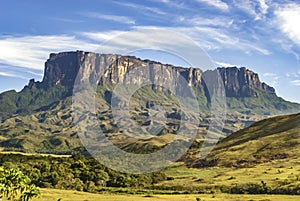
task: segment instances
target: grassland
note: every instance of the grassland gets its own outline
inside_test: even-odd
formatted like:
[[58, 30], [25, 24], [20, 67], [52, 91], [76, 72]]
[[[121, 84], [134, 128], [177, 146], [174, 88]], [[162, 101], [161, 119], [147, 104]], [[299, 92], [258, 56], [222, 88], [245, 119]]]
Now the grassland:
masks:
[[192, 167], [202, 167], [206, 165], [202, 162], [214, 162], [215, 165], [226, 167], [251, 167], [256, 165], [256, 164], [269, 162], [284, 159], [293, 160], [297, 161], [300, 153], [300, 114], [294, 114], [292, 115], [278, 116], [259, 121], [247, 128], [237, 131], [224, 139], [217, 144], [204, 161], [195, 160], [195, 158], [200, 156], [199, 149], [190, 154], [195, 156], [189, 165]]
[[257, 122], [250, 127], [239, 131], [230, 136], [217, 145], [212, 153], [211, 153], [209, 158], [214, 158], [219, 160], [219, 164], [225, 165], [237, 163], [243, 164], [244, 163], [248, 164], [252, 162], [253, 163], [269, 161], [271, 160], [288, 158], [289, 160], [293, 159], [297, 159], [300, 153], [300, 114], [293, 115], [276, 117]]
[[110, 194], [106, 193], [102, 194], [95, 194], [75, 191], [71, 191], [51, 189], [41, 189], [41, 197], [33, 199], [33, 201], [57, 201], [59, 198], [63, 201], [196, 201], [196, 198], [200, 198], [203, 201], [251, 201], [249, 200], [256, 201], [299, 201], [299, 196], [281, 195], [242, 195], [220, 194], [205, 194], [173, 195], [136, 195], [114, 194]]
[[[216, 186], [231, 186], [252, 183], [259, 183], [263, 179], [267, 184], [273, 188], [279, 185], [284, 186], [292, 186], [299, 185], [300, 168], [300, 164], [295, 161], [283, 160], [279, 161], [261, 164], [251, 168], [223, 168], [217, 167], [201, 169], [189, 168], [185, 167], [182, 163], [176, 163], [171, 167], [164, 171], [168, 177], [171, 177], [175, 180], [165, 181], [155, 185], [156, 188], [161, 188], [169, 189], [163, 191], [143, 190], [144, 193], [139, 194], [139, 191], [134, 191], [134, 189], [115, 189], [110, 191], [114, 193], [109, 193], [109, 188], [105, 193], [95, 194], [75, 191], [71, 191], [52, 189], [41, 189], [42, 196], [38, 199], [34, 199], [34, 201], [49, 201], [61, 198], [61, 201], [82, 201], [137, 201], [196, 201], [196, 198], [200, 198], [203, 201], [273, 201], [298, 201], [300, 196], [286, 195], [267, 195], [263, 194], [259, 195], [239, 194], [228, 194], [220, 192]], [[180, 191], [170, 190], [173, 189], [177, 189], [181, 187]], [[207, 190], [203, 192], [198, 192], [202, 190]], [[125, 193], [120, 193], [121, 190]], [[192, 193], [190, 194], [183, 194], [185, 193]]]
[[296, 187], [300, 185], [300, 163], [296, 160], [278, 160], [267, 163], [259, 164], [250, 168], [240, 168], [214, 167], [197, 169], [195, 168], [188, 168], [183, 165], [178, 163], [164, 171], [163, 171], [170, 179], [170, 176], [174, 180], [164, 181], [154, 185], [159, 189], [171, 190], [174, 189], [197, 193], [201, 192], [204, 193], [210, 193], [212, 192], [219, 193], [235, 186], [240, 186], [248, 184], [260, 184], [262, 180], [267, 183], [267, 185], [273, 189], [278, 188], [282, 188], [284, 189]]
[[248, 185], [259, 185], [263, 180], [270, 189], [277, 189], [272, 193], [288, 193], [292, 188], [294, 192], [300, 192], [300, 162], [298, 157], [300, 153], [300, 137], [299, 132], [300, 114], [275, 117], [258, 122], [247, 128], [237, 132], [231, 135], [220, 142], [209, 155], [206, 162], [210, 160], [217, 162], [212, 166], [201, 166], [201, 160], [194, 160], [190, 167], [203, 167], [201, 168], [188, 168], [181, 164], [177, 164], [164, 171], [168, 177], [174, 178], [155, 185], [162, 189], [173, 189], [181, 187], [181, 190], [185, 190], [191, 192], [197, 192], [201, 191], [205, 193], [212, 191], [217, 191], [226, 192], [228, 188], [231, 189], [237, 186], [242, 187]]

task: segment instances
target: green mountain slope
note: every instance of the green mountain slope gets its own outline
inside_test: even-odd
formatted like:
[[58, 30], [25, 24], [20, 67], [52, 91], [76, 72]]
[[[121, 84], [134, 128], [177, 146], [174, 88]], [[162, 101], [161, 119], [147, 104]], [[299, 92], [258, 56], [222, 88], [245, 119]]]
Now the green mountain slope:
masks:
[[219, 142], [214, 148], [205, 161], [201, 161], [201, 160], [194, 164], [196, 166], [201, 166], [201, 162], [205, 162], [208, 164], [217, 164], [223, 166], [237, 166], [237, 167], [253, 165], [258, 163], [267, 162], [284, 159], [298, 159], [300, 152], [300, 114], [292, 114], [294, 115], [279, 116], [263, 120], [255, 123], [251, 126], [234, 133]]

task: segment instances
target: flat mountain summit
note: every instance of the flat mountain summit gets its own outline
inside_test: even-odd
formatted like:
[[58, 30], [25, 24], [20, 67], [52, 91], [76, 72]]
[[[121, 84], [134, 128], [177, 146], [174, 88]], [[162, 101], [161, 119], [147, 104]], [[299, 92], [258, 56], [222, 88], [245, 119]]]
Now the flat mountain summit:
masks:
[[[81, 73], [80, 77], [89, 77], [89, 79], [95, 79], [96, 75], [99, 75], [99, 80], [100, 84], [114, 84], [124, 80], [128, 83], [140, 80], [148, 73], [153, 75], [154, 80], [166, 79], [170, 84], [173, 78], [171, 71], [174, 70], [186, 79], [189, 85], [200, 88], [205, 92], [205, 84], [203, 79], [211, 71], [203, 72], [201, 71], [201, 67], [195, 68], [190, 67], [190, 68], [177, 67], [169, 64], [163, 64], [156, 61], [142, 60], [133, 56], [126, 56], [107, 54], [101, 54], [78, 51], [76, 52], [66, 52], [55, 54], [50, 54], [50, 58], [46, 61], [45, 66], [44, 77], [41, 83], [37, 82], [37, 86], [45, 88], [57, 85], [72, 87], [77, 76]], [[215, 70], [220, 75], [225, 87], [227, 97], [249, 97], [259, 95], [254, 91], [257, 90], [270, 94], [276, 95], [275, 89], [264, 83], [261, 83], [257, 74], [249, 70], [244, 67], [240, 68], [235, 67], [227, 68], [222, 67]], [[126, 74], [138, 67], [139, 74], [135, 75], [136, 80], [126, 80]]]
[[[42, 81], [30, 80], [28, 85], [19, 92], [11, 90], [0, 94], [0, 147], [10, 150], [68, 153], [82, 150], [82, 146], [76, 132], [72, 116], [72, 95], [74, 88], [74, 84], [96, 83], [97, 91], [96, 101], [98, 105], [97, 112], [100, 127], [109, 137], [116, 144], [124, 150], [138, 152], [145, 149], [156, 150], [164, 146], [170, 142], [180, 127], [179, 121], [183, 114], [173, 92], [177, 90], [182, 91], [187, 87], [194, 91], [199, 106], [199, 141], [203, 140], [205, 134], [209, 128], [210, 121], [214, 118], [210, 113], [213, 101], [211, 96], [216, 95], [224, 98], [227, 109], [225, 125], [221, 133], [215, 133], [223, 138], [233, 132], [250, 125], [256, 121], [272, 115], [295, 113], [300, 111], [300, 105], [286, 101], [276, 95], [275, 89], [259, 80], [259, 75], [244, 67], [240, 68], [235, 67], [221, 68], [202, 72], [201, 67], [188, 68], [179, 67], [154, 61], [140, 59], [133, 56], [126, 56], [111, 54], [101, 54], [89, 52], [75, 51], [75, 52], [50, 53], [50, 57], [45, 63], [44, 77]], [[160, 128], [153, 137], [147, 140], [137, 141], [130, 137], [124, 138], [114, 121], [111, 110], [111, 99], [114, 88], [118, 83], [142, 85], [147, 79], [156, 84], [142, 87], [135, 92], [130, 100], [130, 114], [132, 119], [145, 133], [155, 127]], [[152, 118], [153, 114], [159, 113], [158, 107], [163, 108], [164, 114], [158, 114], [159, 118]]]

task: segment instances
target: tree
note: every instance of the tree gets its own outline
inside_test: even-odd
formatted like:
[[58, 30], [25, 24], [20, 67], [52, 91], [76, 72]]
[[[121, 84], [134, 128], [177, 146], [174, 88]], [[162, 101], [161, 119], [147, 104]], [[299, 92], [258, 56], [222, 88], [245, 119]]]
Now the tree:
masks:
[[18, 168], [6, 169], [2, 167], [0, 167], [0, 195], [9, 200], [16, 201], [28, 201], [32, 198], [40, 195], [39, 187], [38, 189], [34, 184], [31, 184], [31, 181], [28, 176], [24, 175]]

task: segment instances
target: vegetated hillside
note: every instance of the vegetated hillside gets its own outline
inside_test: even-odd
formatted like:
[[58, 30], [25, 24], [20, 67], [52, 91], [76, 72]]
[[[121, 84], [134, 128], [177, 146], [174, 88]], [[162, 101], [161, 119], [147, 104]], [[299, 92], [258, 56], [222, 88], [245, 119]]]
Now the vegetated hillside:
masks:
[[0, 166], [5, 169], [18, 168], [26, 175], [28, 175], [32, 183], [39, 187], [44, 188], [69, 189], [72, 190], [94, 192], [100, 192], [103, 187], [131, 187], [135, 188], [140, 187], [148, 187], [154, 184], [167, 179], [165, 174], [161, 172], [157, 172], [141, 175], [137, 175], [122, 173], [113, 170], [106, 167], [93, 158], [87, 157], [82, 157], [81, 155], [77, 155], [61, 157], [56, 157], [36, 155], [26, 155], [5, 153], [7, 154], [0, 153]]
[[[203, 72], [198, 68], [183, 68], [148, 60], [142, 60], [135, 57], [109, 54], [99, 54], [87, 52], [77, 51], [52, 54], [45, 64], [44, 78], [40, 83], [31, 79], [21, 92], [10, 91], [0, 94], [0, 147], [9, 150], [32, 152], [40, 152], [71, 153], [76, 150], [82, 153], [83, 149], [74, 124], [72, 114], [72, 97], [73, 87], [77, 74], [83, 79], [78, 82], [93, 82], [96, 78], [98, 84], [96, 101], [98, 106], [97, 111], [98, 125], [114, 144], [127, 151], [142, 153], [160, 149], [172, 141], [179, 128], [180, 120], [185, 114], [181, 109], [176, 96], [167, 89], [186, 91], [184, 86], [178, 77], [183, 77], [188, 85], [194, 92], [198, 101], [200, 111], [199, 118], [200, 123], [198, 141], [200, 145], [209, 127], [209, 123], [214, 119], [210, 112], [212, 105], [212, 94], [223, 95], [220, 87], [223, 83], [227, 101], [227, 119], [222, 133], [214, 133], [222, 138], [267, 116], [297, 112], [300, 111], [300, 105], [286, 101], [276, 95], [275, 90], [266, 84], [260, 82], [257, 74], [245, 68], [219, 68], [212, 71]], [[142, 135], [153, 131], [154, 135], [147, 140], [136, 140], [133, 136], [129, 137], [120, 131], [113, 118], [111, 107], [111, 101], [113, 90], [117, 83], [131, 84], [135, 83], [140, 84], [147, 79], [154, 80], [161, 86], [146, 86], [139, 89], [135, 92], [130, 100], [130, 112], [131, 118], [141, 129]], [[130, 131], [131, 126], [127, 125]]]
[[194, 164], [194, 166], [201, 166], [207, 164], [212, 164], [232, 167], [230, 166], [244, 167], [251, 166], [258, 163], [269, 162], [275, 160], [282, 160], [286, 159], [293, 160], [298, 160], [300, 153], [300, 113], [297, 114], [273, 117], [255, 123], [251, 126], [234, 133], [219, 142], [206, 159]]

